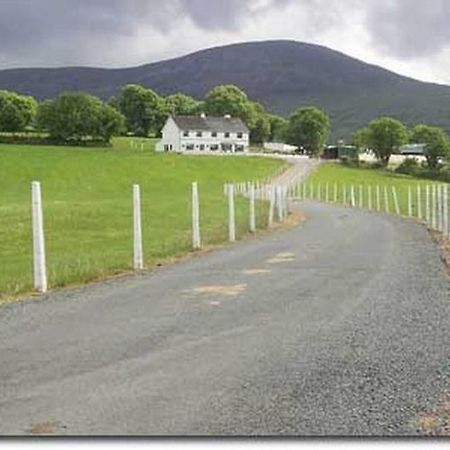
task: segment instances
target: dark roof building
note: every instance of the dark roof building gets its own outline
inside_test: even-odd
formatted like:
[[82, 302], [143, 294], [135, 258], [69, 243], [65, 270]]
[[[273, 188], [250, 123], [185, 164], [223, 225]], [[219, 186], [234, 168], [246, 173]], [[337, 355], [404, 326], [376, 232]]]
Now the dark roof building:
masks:
[[185, 116], [175, 115], [171, 117], [182, 131], [206, 131], [224, 133], [224, 132], [237, 133], [250, 133], [247, 127], [241, 119], [229, 116], [217, 117], [203, 115], [195, 116]]

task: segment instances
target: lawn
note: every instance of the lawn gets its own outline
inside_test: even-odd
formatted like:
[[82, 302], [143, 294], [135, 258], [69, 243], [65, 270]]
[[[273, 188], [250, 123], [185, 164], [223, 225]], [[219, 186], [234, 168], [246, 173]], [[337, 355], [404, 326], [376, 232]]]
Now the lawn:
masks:
[[[189, 252], [191, 248], [191, 182], [198, 181], [200, 190], [202, 239], [205, 246], [220, 243], [227, 239], [227, 205], [222, 186], [227, 181], [246, 181], [262, 179], [279, 170], [283, 162], [264, 158], [205, 156], [187, 156], [154, 154], [154, 140], [120, 138], [115, 140], [112, 149], [0, 145], [0, 298], [32, 290], [32, 255], [30, 201], [30, 184], [34, 179], [42, 183], [49, 286], [54, 287], [93, 280], [132, 269], [132, 183], [141, 185], [145, 264], [149, 266], [168, 258]], [[238, 197], [236, 215], [238, 239], [248, 232], [248, 201]], [[267, 204], [258, 204], [258, 226], [265, 226]]]
[[408, 215], [408, 195], [409, 187], [411, 187], [413, 215], [417, 216], [418, 209], [417, 194], [417, 186], [420, 186], [421, 193], [422, 209], [423, 215], [425, 212], [425, 201], [426, 185], [440, 184], [429, 180], [420, 179], [400, 174], [387, 170], [377, 170], [369, 168], [354, 168], [339, 164], [333, 163], [325, 163], [318, 168], [308, 179], [306, 185], [306, 190], [308, 197], [312, 185], [314, 193], [314, 197], [317, 198], [317, 192], [320, 188], [321, 194], [321, 200], [325, 199], [326, 186], [328, 182], [329, 190], [329, 199], [334, 200], [334, 187], [336, 184], [338, 193], [337, 200], [340, 204], [344, 202], [344, 186], [346, 187], [347, 193], [347, 204], [350, 200], [350, 196], [351, 186], [354, 186], [356, 205], [359, 206], [359, 200], [360, 187], [362, 187], [363, 197], [363, 206], [368, 207], [368, 190], [370, 185], [372, 188], [372, 205], [375, 210], [376, 206], [376, 187], [379, 185], [381, 209], [385, 211], [385, 187], [387, 188], [389, 209], [390, 212], [394, 212], [394, 202], [392, 188], [394, 187], [397, 194], [400, 211], [401, 215]]

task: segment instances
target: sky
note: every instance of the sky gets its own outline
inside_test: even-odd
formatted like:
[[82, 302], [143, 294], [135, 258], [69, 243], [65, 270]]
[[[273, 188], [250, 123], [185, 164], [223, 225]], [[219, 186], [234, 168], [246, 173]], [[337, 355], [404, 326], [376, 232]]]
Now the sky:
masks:
[[0, 0], [0, 69], [16, 67], [54, 67], [79, 65], [102, 67], [129, 67], [184, 55], [201, 49], [238, 42], [284, 39], [321, 44], [362, 60], [420, 80], [450, 84], [450, 1], [446, 0]]

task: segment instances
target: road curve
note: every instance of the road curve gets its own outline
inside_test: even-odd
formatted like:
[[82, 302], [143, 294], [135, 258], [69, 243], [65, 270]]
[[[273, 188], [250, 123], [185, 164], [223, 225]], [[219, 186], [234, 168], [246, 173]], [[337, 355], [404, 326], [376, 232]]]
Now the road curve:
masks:
[[0, 308], [0, 435], [41, 434], [76, 435], [247, 435], [344, 436], [416, 435], [419, 415], [432, 409], [449, 388], [450, 360], [450, 281], [440, 261], [438, 248], [421, 225], [391, 217], [311, 203], [301, 205], [309, 219], [296, 229], [257, 238], [143, 275], [54, 293], [41, 301], [19, 303]]

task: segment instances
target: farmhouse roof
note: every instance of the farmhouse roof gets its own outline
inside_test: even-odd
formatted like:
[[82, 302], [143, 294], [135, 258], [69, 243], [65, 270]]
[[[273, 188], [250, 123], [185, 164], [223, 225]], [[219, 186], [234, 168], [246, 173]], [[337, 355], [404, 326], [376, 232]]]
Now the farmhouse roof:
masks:
[[215, 132], [248, 133], [249, 131], [247, 127], [240, 118], [230, 117], [197, 116], [174, 115], [173, 118], [179, 128], [184, 131], [208, 131]]

